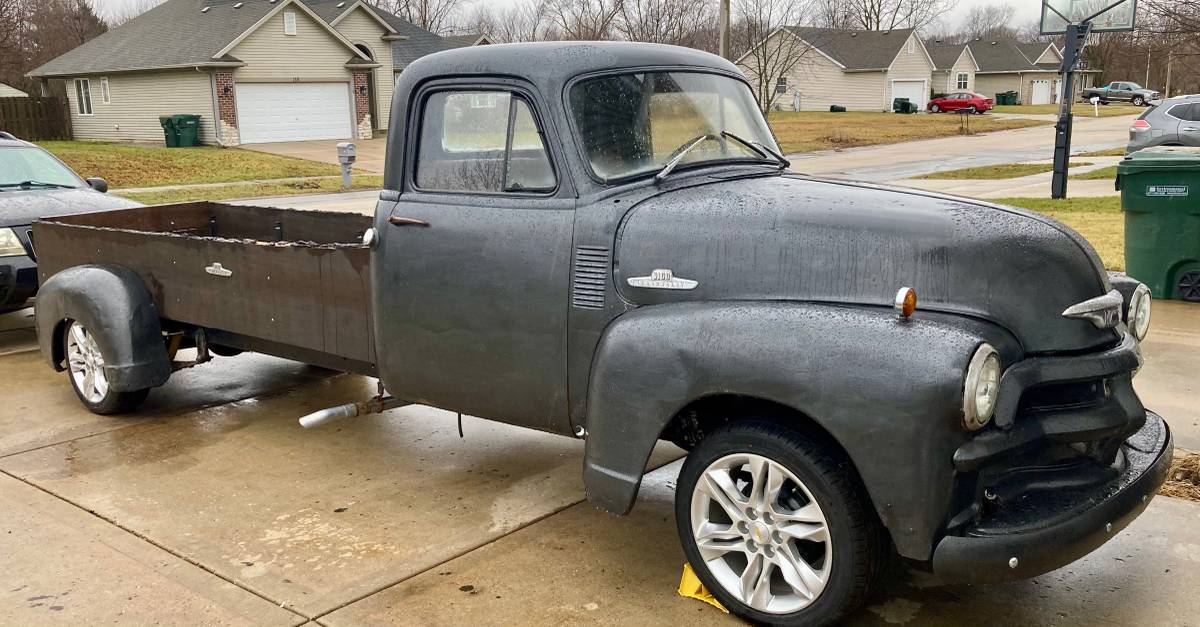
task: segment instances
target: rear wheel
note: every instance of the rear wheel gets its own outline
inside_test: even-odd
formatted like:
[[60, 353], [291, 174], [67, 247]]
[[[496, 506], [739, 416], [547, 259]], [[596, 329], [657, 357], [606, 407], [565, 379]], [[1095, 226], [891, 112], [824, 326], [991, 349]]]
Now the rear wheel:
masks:
[[978, 109], [975, 105], [971, 105], [969, 106], [968, 107], [968, 112], [973, 115], [978, 113]]
[[822, 625], [836, 622], [860, 605], [883, 562], [883, 534], [848, 460], [800, 434], [772, 423], [749, 422], [730, 425], [705, 438], [687, 457], [680, 475], [676, 495], [676, 521], [685, 554], [702, 582], [719, 601], [734, 614], [754, 622], [781, 625]]
[[1144, 98], [1141, 96], [1134, 96], [1131, 103], [1135, 106], [1144, 106], [1145, 102]]
[[131, 392], [119, 392], [111, 389], [105, 368], [106, 360], [93, 334], [80, 322], [71, 320], [68, 325], [63, 337], [64, 349], [63, 353], [66, 357], [68, 374], [73, 388], [81, 402], [92, 412], [103, 415], [128, 412], [140, 405], [148, 395], [148, 389]]
[[1183, 273], [1179, 280], [1177, 288], [1177, 296], [1182, 300], [1190, 302], [1200, 302], [1200, 271], [1191, 271]]

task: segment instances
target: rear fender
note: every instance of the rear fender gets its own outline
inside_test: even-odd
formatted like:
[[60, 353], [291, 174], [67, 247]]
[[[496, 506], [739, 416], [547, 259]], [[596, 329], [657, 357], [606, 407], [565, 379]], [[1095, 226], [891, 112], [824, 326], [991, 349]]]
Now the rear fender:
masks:
[[86, 265], [68, 268], [53, 275], [41, 286], [35, 307], [35, 320], [40, 350], [56, 371], [65, 370], [62, 337], [68, 320], [77, 320], [93, 333], [106, 361], [105, 371], [111, 388], [120, 392], [130, 392], [164, 385], [171, 375], [171, 366], [162, 337], [160, 321], [150, 293], [139, 276], [128, 269], [116, 266]]
[[612, 513], [625, 513], [631, 508], [652, 449], [673, 417], [692, 401], [715, 394], [747, 396], [786, 406], [813, 420], [844, 448], [862, 479], [878, 513], [902, 555], [925, 560], [949, 507], [953, 481], [952, 454], [968, 436], [961, 424], [962, 389], [966, 366], [976, 346], [987, 337], [1003, 354], [1016, 348], [1010, 336], [992, 325], [964, 318], [920, 312], [910, 320], [900, 320], [891, 310], [796, 303], [707, 303], [670, 304], [642, 308], [621, 316], [609, 326], [594, 359], [587, 404], [585, 482], [589, 500]]

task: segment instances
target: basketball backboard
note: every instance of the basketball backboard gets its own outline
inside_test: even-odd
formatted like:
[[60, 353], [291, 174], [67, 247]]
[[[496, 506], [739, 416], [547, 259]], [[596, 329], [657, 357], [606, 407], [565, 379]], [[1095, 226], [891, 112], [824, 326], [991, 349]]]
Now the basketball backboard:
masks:
[[1040, 27], [1041, 35], [1064, 34], [1068, 23], [1078, 23], [1091, 16], [1092, 32], [1130, 31], [1134, 29], [1137, 0], [1043, 0]]

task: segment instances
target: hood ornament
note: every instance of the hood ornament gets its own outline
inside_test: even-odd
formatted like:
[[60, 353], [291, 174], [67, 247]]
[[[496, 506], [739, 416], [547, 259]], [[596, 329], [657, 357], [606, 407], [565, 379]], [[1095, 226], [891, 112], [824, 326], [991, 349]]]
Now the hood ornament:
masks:
[[698, 282], [693, 280], [678, 278], [674, 276], [672, 270], [668, 269], [655, 269], [649, 276], [641, 277], [631, 277], [627, 279], [627, 283], [634, 287], [653, 289], [682, 290], [692, 290], [698, 286]]
[[1114, 289], [1105, 295], [1087, 300], [1067, 308], [1061, 315], [1066, 318], [1087, 320], [1100, 329], [1108, 329], [1117, 327], [1121, 321], [1121, 311], [1124, 300], [1120, 292]]

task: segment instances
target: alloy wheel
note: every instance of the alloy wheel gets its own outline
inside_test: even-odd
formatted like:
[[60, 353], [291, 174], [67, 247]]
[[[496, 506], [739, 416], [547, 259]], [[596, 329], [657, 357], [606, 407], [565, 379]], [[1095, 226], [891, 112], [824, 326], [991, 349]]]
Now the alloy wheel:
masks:
[[828, 524], [823, 511], [806, 486], [784, 466], [766, 457], [748, 453], [736, 453], [718, 459], [706, 468], [697, 482], [691, 497], [691, 527], [696, 546], [709, 571], [727, 593], [753, 609], [766, 613], [783, 614], [795, 612], [812, 604], [828, 585], [832, 563], [832, 546]]
[[105, 364], [103, 356], [92, 334], [77, 321], [73, 321], [66, 332], [66, 346], [68, 369], [77, 389], [88, 403], [97, 404], [101, 403], [108, 393], [108, 383], [104, 368]]

